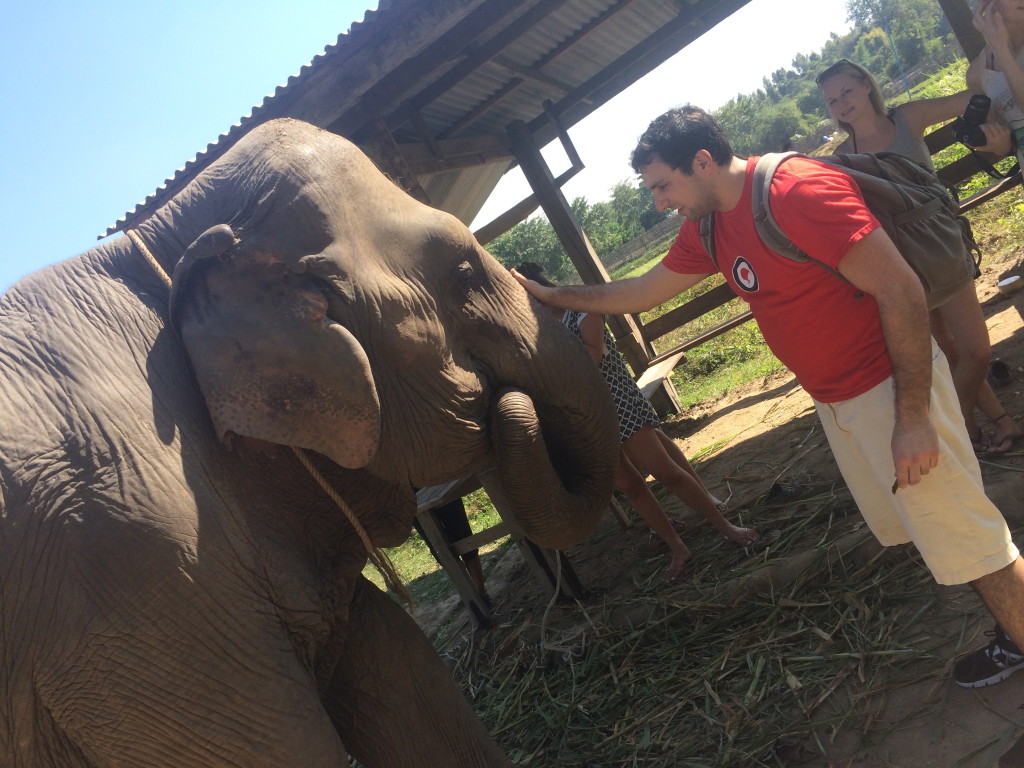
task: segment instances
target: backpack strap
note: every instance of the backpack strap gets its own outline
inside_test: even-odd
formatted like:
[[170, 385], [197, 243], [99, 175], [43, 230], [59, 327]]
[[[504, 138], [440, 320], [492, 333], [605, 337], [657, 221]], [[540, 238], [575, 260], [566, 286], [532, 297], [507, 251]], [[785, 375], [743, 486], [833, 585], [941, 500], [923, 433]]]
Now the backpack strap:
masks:
[[[755, 165], [752, 186], [752, 211], [755, 228], [764, 245], [781, 257], [800, 262], [813, 262], [823, 269], [849, 284], [849, 280], [831, 266], [810, 256], [797, 247], [783, 231], [771, 212], [770, 203], [770, 190], [774, 175], [780, 164], [789, 158], [803, 155], [797, 152], [785, 152], [781, 153], [768, 153], [760, 157]], [[717, 268], [719, 266], [716, 253], [714, 227], [714, 212], [700, 219], [699, 232], [703, 247]]]
[[712, 212], [701, 218], [699, 225], [699, 232], [703, 247], [714, 264], [717, 269], [718, 261], [715, 247], [714, 226], [714, 213]]
[[798, 262], [811, 261], [845, 282], [850, 283], [843, 275], [831, 266], [805, 253], [785, 234], [772, 213], [770, 202], [770, 191], [775, 172], [783, 162], [793, 157], [805, 157], [800, 153], [796, 152], [767, 153], [758, 159], [754, 170], [752, 192], [752, 211], [756, 230], [763, 243], [779, 256]]
[[[787, 158], [800, 153], [794, 152], [764, 154], [755, 165], [752, 190], [752, 206], [755, 225], [759, 236], [768, 247], [779, 254], [796, 261], [806, 261], [810, 258], [800, 250], [781, 230], [771, 214], [768, 202], [771, 183], [776, 169]], [[714, 264], [718, 268], [714, 229], [714, 212], [701, 218], [699, 225], [700, 238], [705, 249]]]
[[783, 232], [772, 213], [770, 203], [770, 192], [775, 172], [784, 161], [800, 154], [796, 152], [785, 152], [781, 153], [767, 153], [759, 158], [754, 168], [751, 201], [754, 221], [758, 234], [765, 245], [777, 254], [794, 261], [805, 262], [811, 258], [795, 245], [791, 239]]

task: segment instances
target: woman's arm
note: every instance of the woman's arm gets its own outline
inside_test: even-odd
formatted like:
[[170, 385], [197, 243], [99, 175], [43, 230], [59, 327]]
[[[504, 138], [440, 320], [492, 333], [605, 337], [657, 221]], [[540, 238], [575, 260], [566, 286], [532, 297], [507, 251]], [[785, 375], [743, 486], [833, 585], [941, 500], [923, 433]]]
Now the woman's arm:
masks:
[[1018, 104], [1024, 104], [1024, 70], [1017, 61], [1005, 20], [992, 0], [981, 0], [972, 19], [973, 24], [983, 36], [987, 45], [987, 49], [994, 56], [996, 68], [1004, 74], [1014, 98]]
[[584, 316], [579, 324], [580, 338], [596, 365], [600, 365], [605, 352], [604, 345], [604, 316], [596, 313], [591, 313]]
[[989, 55], [989, 50], [986, 46], [970, 64], [965, 76], [968, 91], [973, 94], [979, 94], [984, 93], [984, 89], [982, 79], [982, 73], [987, 67], [987, 59]]
[[916, 136], [923, 137], [927, 129], [936, 124], [941, 123], [963, 114], [965, 109], [972, 94], [968, 89], [958, 93], [946, 96], [910, 101], [896, 107]]
[[[981, 126], [986, 138], [985, 144], [975, 148], [980, 151], [993, 153], [1002, 156], [1010, 154], [1013, 150], [1013, 146], [1009, 129], [997, 116], [990, 114], [988, 121]], [[966, 74], [966, 81], [969, 94], [984, 94], [983, 73], [988, 67], [988, 60], [990, 56], [990, 49], [986, 46], [981, 52], [971, 63]]]

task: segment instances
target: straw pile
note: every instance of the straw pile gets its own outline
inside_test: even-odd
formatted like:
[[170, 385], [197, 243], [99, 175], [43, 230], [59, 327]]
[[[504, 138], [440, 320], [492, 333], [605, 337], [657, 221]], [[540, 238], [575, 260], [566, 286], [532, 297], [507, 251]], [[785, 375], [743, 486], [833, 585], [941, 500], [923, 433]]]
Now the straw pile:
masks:
[[691, 565], [685, 585], [661, 585], [662, 554], [648, 579], [636, 576], [635, 590], [571, 605], [522, 607], [509, 622], [443, 652], [452, 661], [456, 678], [484, 723], [518, 766], [623, 766], [709, 768], [821, 764], [830, 739], [844, 726], [867, 731], [893, 687], [931, 677], [941, 686], [966, 618], [934, 609], [944, 598], [910, 548], [880, 549], [867, 532], [845, 488], [827, 488], [793, 506], [784, 518], [754, 502], [743, 523], [780, 534], [776, 543], [760, 556], [749, 557], [712, 532], [685, 536], [702, 566]]

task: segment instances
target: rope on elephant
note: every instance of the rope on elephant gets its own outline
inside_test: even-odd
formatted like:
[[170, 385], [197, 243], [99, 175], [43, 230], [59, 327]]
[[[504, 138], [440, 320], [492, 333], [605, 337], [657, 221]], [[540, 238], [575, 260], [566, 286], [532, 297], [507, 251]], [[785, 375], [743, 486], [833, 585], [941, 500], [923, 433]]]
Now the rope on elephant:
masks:
[[126, 235], [140, 252], [154, 270], [161, 278], [169, 289], [172, 284], [171, 279], [146, 246], [139, 235], [135, 230], [125, 230]]
[[314, 466], [306, 453], [302, 449], [292, 446], [292, 450], [303, 465], [320, 486], [340, 508], [359, 536], [368, 554], [369, 560], [381, 575], [387, 588], [408, 605], [413, 606], [413, 599], [397, 570], [386, 553], [379, 548], [375, 547], [354, 513], [318, 469]]
[[[385, 586], [409, 606], [413, 605], [412, 597], [390, 559], [384, 551], [375, 547], [354, 513], [311, 462], [302, 450], [292, 446], [292, 450], [303, 465], [320, 486], [340, 508], [360, 538], [368, 554], [369, 561], [378, 571], [383, 579]], [[125, 230], [125, 234], [167, 286], [171, 287], [172, 281], [135, 230]]]

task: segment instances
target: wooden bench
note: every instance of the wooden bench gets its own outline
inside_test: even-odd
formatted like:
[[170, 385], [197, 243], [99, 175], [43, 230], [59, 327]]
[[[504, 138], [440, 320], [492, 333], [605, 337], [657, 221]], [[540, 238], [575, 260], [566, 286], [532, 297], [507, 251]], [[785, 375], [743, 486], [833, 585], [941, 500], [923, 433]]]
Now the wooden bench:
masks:
[[[427, 542], [478, 627], [489, 627], [494, 621], [493, 613], [477, 592], [462, 559], [462, 555], [508, 536], [512, 537], [533, 577], [549, 597], [555, 593], [556, 581], [561, 595], [570, 599], [580, 599], [584, 590], [567, 557], [560, 552], [539, 547], [527, 538], [510, 511], [510, 506], [497, 480], [496, 470], [490, 469], [476, 475], [420, 490], [417, 494], [417, 521]], [[434, 513], [436, 509], [482, 487], [486, 491], [502, 519], [499, 523], [456, 541], [447, 539]], [[610, 509], [624, 527], [628, 527], [629, 520], [621, 506], [612, 498]]]
[[675, 367], [685, 361], [685, 352], [749, 321], [752, 317], [751, 312], [747, 310], [651, 359], [649, 365], [637, 379], [637, 384], [644, 396], [649, 399], [671, 374]]
[[[665, 384], [675, 367], [685, 361], [685, 352], [749, 321], [752, 317], [751, 313], [747, 310], [713, 327], [650, 359], [646, 367], [635, 375], [637, 384], [648, 400]], [[728, 284], [724, 283], [699, 296], [642, 326], [641, 330], [648, 341], [657, 339], [734, 299], [736, 295]]]

